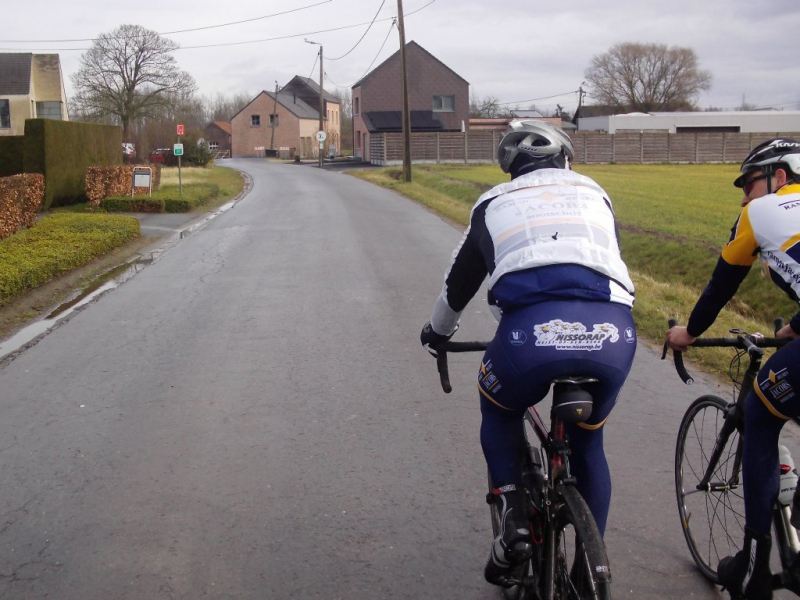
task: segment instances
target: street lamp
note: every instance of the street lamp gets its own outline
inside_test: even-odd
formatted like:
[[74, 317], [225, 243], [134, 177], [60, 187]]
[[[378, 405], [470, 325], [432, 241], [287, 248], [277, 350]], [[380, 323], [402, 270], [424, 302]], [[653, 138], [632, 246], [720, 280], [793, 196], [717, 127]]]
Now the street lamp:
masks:
[[[321, 44], [304, 38], [304, 42], [311, 44], [320, 46], [319, 53], [320, 70], [319, 81], [320, 94], [319, 99], [319, 130], [317, 131], [324, 133], [323, 126], [323, 113], [324, 109], [323, 86], [323, 45]], [[320, 169], [323, 165], [323, 153], [322, 149], [323, 145], [323, 141], [319, 140], [319, 165]]]

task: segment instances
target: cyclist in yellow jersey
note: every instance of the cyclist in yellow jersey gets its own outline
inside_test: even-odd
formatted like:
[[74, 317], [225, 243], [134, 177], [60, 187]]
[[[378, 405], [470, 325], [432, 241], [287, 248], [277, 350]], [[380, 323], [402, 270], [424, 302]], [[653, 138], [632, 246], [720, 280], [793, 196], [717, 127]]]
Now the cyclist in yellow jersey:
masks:
[[[742, 174], [733, 183], [744, 191], [743, 209], [733, 228], [730, 240], [724, 248], [708, 285], [694, 307], [686, 327], [672, 327], [665, 335], [670, 348], [683, 351], [712, 324], [721, 309], [733, 296], [758, 257], [770, 279], [797, 302], [800, 297], [800, 141], [778, 137], [756, 147], [740, 166]], [[800, 416], [800, 339], [800, 311], [775, 335], [795, 339], [768, 360], [759, 373], [745, 404], [745, 435], [743, 465], [745, 516], [745, 539], [743, 549], [734, 556], [723, 558], [717, 569], [721, 584], [729, 590], [732, 597], [753, 600], [768, 600], [772, 598], [769, 567], [771, 510], [779, 491], [778, 438], [782, 427], [790, 418]], [[800, 498], [796, 493], [793, 509], [793, 524], [800, 516]]]

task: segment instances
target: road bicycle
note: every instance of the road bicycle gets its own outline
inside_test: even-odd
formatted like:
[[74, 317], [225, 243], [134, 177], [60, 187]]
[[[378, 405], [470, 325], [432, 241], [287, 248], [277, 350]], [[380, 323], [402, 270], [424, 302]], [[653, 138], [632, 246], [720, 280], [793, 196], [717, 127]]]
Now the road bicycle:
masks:
[[[704, 576], [714, 583], [719, 583], [716, 568], [721, 558], [734, 555], [741, 549], [744, 537], [744, 502], [741, 472], [744, 438], [744, 404], [762, 364], [765, 348], [778, 348], [793, 340], [784, 338], [768, 338], [736, 329], [730, 329], [735, 337], [717, 338], [697, 338], [692, 347], [728, 347], [737, 349], [728, 371], [733, 384], [733, 402], [711, 395], [699, 396], [688, 408], [679, 427], [675, 458], [675, 482], [678, 508], [683, 532], [693, 559]], [[800, 595], [800, 581], [790, 574], [790, 568], [800, 549], [797, 530], [790, 523], [791, 507], [777, 502], [772, 510], [775, 543], [782, 570], [773, 576], [773, 589], [788, 589]], [[675, 369], [686, 384], [693, 384], [693, 379], [684, 366], [681, 352], [673, 351]], [[749, 360], [746, 370], [741, 374], [741, 362], [746, 354]], [[783, 326], [783, 319], [775, 321], [776, 331]], [[670, 328], [678, 323], [674, 320], [669, 320]], [[662, 359], [666, 357], [667, 347], [665, 343]]]
[[[530, 500], [530, 524], [532, 557], [512, 573], [509, 587], [503, 589], [503, 596], [508, 600], [611, 600], [611, 573], [603, 539], [587, 504], [575, 487], [576, 479], [571, 475], [569, 463], [570, 449], [564, 426], [568, 422], [587, 419], [590, 413], [591, 395], [581, 386], [598, 380], [578, 377], [565, 377], [553, 380], [553, 399], [551, 411], [551, 425], [549, 429], [534, 406], [525, 411], [525, 451], [522, 458], [522, 481]], [[469, 352], [486, 350], [488, 342], [446, 342], [435, 347], [442, 388], [447, 393], [451, 392], [447, 363], [447, 352]], [[495, 503], [491, 501], [491, 491], [494, 487], [489, 475], [487, 501], [490, 505], [493, 536], [500, 535], [500, 515]], [[538, 447], [529, 443], [533, 439], [538, 440]]]

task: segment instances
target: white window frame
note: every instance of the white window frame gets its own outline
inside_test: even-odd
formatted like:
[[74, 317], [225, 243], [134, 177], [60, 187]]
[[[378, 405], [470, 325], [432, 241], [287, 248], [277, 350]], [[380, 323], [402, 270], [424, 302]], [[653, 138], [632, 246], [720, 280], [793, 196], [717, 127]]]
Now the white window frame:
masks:
[[455, 95], [435, 95], [433, 98], [433, 112], [455, 112]]

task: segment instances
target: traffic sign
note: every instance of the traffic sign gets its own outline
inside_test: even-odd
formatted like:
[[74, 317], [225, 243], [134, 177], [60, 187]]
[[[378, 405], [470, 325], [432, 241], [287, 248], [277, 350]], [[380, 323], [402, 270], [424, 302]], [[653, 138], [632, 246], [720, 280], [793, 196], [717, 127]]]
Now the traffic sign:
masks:
[[175, 157], [176, 156], [181, 156], [184, 154], [184, 150], [183, 145], [182, 143], [175, 143], [173, 149]]
[[177, 135], [184, 135], [185, 133], [185, 128], [183, 124], [178, 124], [177, 127]]
[[318, 131], [316, 134], [316, 138], [321, 144], [326, 139], [327, 135], [325, 131]]

